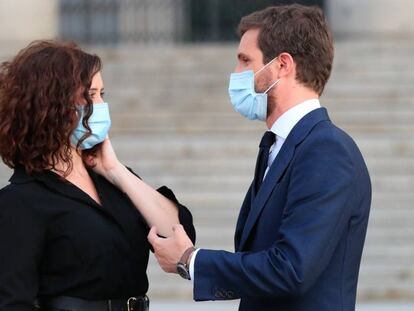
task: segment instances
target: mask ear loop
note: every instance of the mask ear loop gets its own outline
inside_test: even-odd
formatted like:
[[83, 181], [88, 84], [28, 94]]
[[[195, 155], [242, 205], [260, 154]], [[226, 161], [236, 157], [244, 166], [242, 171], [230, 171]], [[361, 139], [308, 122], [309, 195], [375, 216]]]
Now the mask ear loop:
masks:
[[274, 86], [279, 83], [280, 79], [276, 80], [273, 84], [270, 84], [272, 85], [268, 87], [268, 89], [263, 93], [265, 94]]
[[277, 59], [279, 58], [277, 57], [275, 57], [275, 58], [270, 61], [270, 62], [265, 65], [259, 70], [254, 74], [256, 75], [258, 74], [262, 71]]
[[[256, 75], [262, 71], [272, 63], [279, 58], [277, 57], [279, 56], [277, 56], [255, 73], [254, 75]], [[265, 94], [274, 86], [278, 83], [279, 83], [280, 79], [276, 80], [273, 84], [271, 84], [268, 88], [264, 93]]]

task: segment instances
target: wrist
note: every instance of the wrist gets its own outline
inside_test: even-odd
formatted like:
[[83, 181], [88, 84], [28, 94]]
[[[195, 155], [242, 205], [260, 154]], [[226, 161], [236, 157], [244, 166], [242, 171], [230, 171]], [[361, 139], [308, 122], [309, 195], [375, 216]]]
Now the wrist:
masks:
[[176, 266], [177, 272], [182, 278], [189, 280], [191, 280], [191, 278], [189, 268], [192, 254], [193, 254], [195, 250], [196, 250], [194, 246], [190, 246], [192, 247], [187, 248], [181, 257], [179, 261]]
[[191, 260], [196, 250], [196, 248], [194, 247], [192, 247], [192, 251], [190, 253], [186, 262], [186, 264], [189, 268]]

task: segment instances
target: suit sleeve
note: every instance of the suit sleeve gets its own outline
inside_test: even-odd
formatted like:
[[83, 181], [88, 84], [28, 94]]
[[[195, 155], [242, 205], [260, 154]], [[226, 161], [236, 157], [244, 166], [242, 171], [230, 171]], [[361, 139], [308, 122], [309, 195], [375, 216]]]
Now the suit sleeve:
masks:
[[271, 297], [300, 295], [308, 290], [327, 266], [348, 224], [355, 200], [355, 170], [350, 155], [338, 140], [331, 137], [310, 141], [299, 150], [291, 165], [290, 179], [288, 185], [287, 199], [279, 232], [272, 247], [263, 251], [231, 253], [223, 251], [200, 250], [195, 260], [194, 293], [194, 300], [215, 300], [234, 299], [244, 297]]
[[38, 268], [40, 261], [44, 240], [44, 225], [37, 215], [30, 207], [26, 206], [16, 194], [8, 195], [2, 190], [0, 193], [0, 310], [15, 311], [30, 311], [35, 310], [34, 303], [38, 293], [38, 283], [39, 273]]

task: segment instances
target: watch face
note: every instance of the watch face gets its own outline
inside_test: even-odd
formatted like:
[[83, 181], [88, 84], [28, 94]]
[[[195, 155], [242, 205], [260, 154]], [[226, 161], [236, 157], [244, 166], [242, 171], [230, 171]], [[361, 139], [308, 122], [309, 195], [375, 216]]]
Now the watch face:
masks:
[[180, 276], [185, 279], [190, 280], [190, 275], [188, 270], [184, 264], [182, 263], [178, 263], [177, 266], [177, 271]]

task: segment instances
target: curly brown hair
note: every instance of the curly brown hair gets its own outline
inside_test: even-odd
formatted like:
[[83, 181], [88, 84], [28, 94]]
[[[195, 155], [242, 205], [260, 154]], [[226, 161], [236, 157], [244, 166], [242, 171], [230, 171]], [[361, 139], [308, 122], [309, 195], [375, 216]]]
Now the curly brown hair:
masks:
[[82, 123], [89, 132], [85, 135], [84, 139], [92, 133], [87, 123], [93, 108], [93, 104], [89, 94], [89, 90], [93, 76], [102, 69], [102, 61], [98, 56], [86, 53], [73, 42], [45, 41], [35, 41], [19, 52], [11, 61], [3, 62], [0, 66], [0, 154], [5, 164], [12, 168], [22, 165], [29, 174], [55, 168], [58, 163], [66, 163], [68, 168], [64, 173], [68, 174], [72, 169], [71, 150], [71, 135], [79, 121], [79, 115], [76, 108], [80, 102], [85, 102], [84, 110], [85, 114]]
[[240, 36], [250, 29], [259, 29], [258, 45], [263, 54], [263, 61], [265, 64], [280, 54], [286, 52], [290, 54], [296, 63], [296, 79], [301, 83], [321, 95], [328, 80], [331, 72], [334, 54], [333, 41], [331, 33], [327, 25], [323, 12], [319, 7], [313, 6], [307, 6], [296, 4], [290, 5], [282, 5], [272, 6], [260, 11], [254, 12], [242, 18], [238, 27], [238, 31]]

